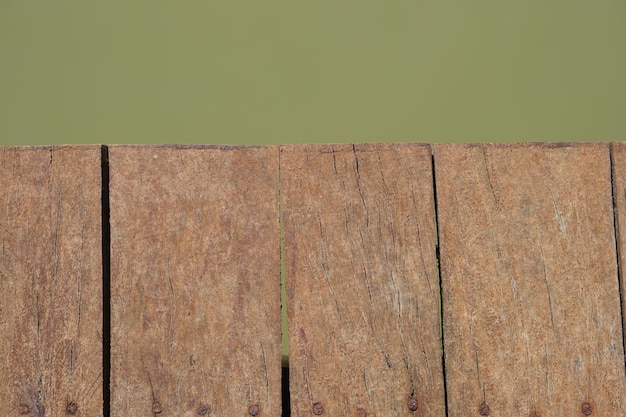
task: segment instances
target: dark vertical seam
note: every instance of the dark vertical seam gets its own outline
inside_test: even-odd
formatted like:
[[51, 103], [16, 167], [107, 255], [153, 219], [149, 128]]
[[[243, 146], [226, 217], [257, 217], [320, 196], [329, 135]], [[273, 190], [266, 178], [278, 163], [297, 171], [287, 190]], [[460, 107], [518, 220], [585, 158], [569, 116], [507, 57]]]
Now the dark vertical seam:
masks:
[[444, 327], [443, 289], [441, 267], [440, 244], [439, 222], [436, 177], [434, 146], [431, 144], [431, 155], [432, 177], [433, 189], [434, 207], [436, 235], [436, 248], [437, 270], [439, 282], [439, 293], [440, 303], [439, 303], [441, 346], [442, 358], [443, 386], [445, 406], [445, 416], [448, 417], [449, 403], [448, 405], [447, 382], [447, 378], [445, 358]]
[[111, 363], [111, 301], [110, 278], [111, 270], [110, 263], [111, 259], [110, 254], [110, 210], [109, 187], [109, 169], [108, 150], [107, 146], [102, 145], [101, 150], [101, 204], [102, 216], [101, 220], [102, 234], [102, 272], [103, 276], [102, 283], [102, 341], [103, 345], [102, 356], [103, 417], [110, 417], [110, 385]]
[[[280, 156], [282, 151], [282, 147], [278, 146], [278, 192], [279, 226], [280, 234], [279, 238], [280, 268], [280, 276], [281, 280], [280, 285], [281, 311], [281, 330], [283, 316], [287, 314], [286, 280], [284, 262], [284, 223], [283, 214], [282, 195], [281, 168]], [[282, 365], [281, 370], [281, 415], [284, 417], [290, 417], [291, 413], [289, 367], [289, 331], [287, 327], [286, 333], [281, 335], [281, 356], [283, 347], [287, 346], [287, 360]]]
[[[613, 144], [609, 144], [610, 166], [610, 175], [611, 183], [612, 201], [614, 232], [614, 239], [617, 271], [618, 289], [618, 296], [620, 303], [620, 314], [622, 334], [622, 342], [623, 354], [626, 355], [626, 341], [624, 338], [624, 301], [622, 298], [622, 285], [623, 287], [622, 279], [623, 279], [620, 266], [620, 260], [621, 246], [619, 243], [619, 224], [618, 220], [619, 212], [617, 206], [617, 192], [618, 192], [615, 179], [615, 174], [614, 149]], [[624, 362], [625, 370], [626, 372], [626, 357], [624, 357]]]
[[282, 399], [281, 403], [282, 407], [282, 411], [281, 416], [286, 417], [290, 417], [291, 415], [290, 393], [289, 384], [289, 367], [282, 367], [282, 372], [281, 377], [282, 375], [281, 391]]

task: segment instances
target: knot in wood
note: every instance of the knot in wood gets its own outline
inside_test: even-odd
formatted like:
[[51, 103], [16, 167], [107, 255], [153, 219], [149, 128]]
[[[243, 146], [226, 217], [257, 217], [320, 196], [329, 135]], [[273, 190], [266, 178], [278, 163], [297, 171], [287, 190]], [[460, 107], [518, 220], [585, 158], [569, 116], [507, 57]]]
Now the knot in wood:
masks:
[[323, 414], [323, 406], [319, 403], [315, 403], [313, 406], [312, 410], [314, 415], [319, 415]]
[[204, 404], [200, 404], [197, 410], [197, 414], [200, 415], [208, 415], [210, 412], [210, 408], [208, 405]]
[[152, 410], [154, 414], [159, 414], [163, 411], [162, 408], [161, 404], [158, 402], [154, 402], [152, 406]]
[[30, 410], [28, 406], [29, 405], [23, 404], [22, 403], [19, 407], [19, 414], [24, 415], [28, 414]]
[[78, 407], [76, 403], [72, 401], [73, 402], [69, 402], [66, 406], [66, 409], [67, 413], [71, 415], [75, 415], [77, 413], [78, 409]]
[[488, 416], [490, 412], [489, 406], [484, 402], [480, 405], [479, 410], [479, 414], [482, 416]]
[[407, 400], [407, 405], [410, 411], [417, 411], [419, 407], [419, 405], [418, 400], [412, 397]]
[[581, 410], [584, 415], [589, 416], [592, 412], [592, 405], [587, 402], [586, 402], [582, 404], [581, 409]]
[[260, 413], [259, 406], [255, 404], [251, 405], [250, 405], [248, 409], [248, 413], [252, 416], [256, 416]]
[[367, 417], [367, 413], [364, 409], [360, 408], [358, 408], [356, 413], [357, 417]]

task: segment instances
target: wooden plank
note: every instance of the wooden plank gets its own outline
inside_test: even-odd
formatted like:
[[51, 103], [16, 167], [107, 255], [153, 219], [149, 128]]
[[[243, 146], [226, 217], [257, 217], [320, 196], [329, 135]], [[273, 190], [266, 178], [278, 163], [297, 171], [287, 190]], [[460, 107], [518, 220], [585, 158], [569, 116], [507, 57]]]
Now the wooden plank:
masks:
[[0, 261], [0, 374], [3, 380], [0, 386], [0, 404], [3, 415], [12, 416], [102, 416], [102, 310], [101, 151], [99, 146], [65, 146], [61, 147], [34, 147], [0, 148], [0, 230], [2, 242]]
[[114, 416], [187, 416], [210, 415], [221, 416], [254, 414], [270, 416], [280, 416], [281, 368], [279, 226], [278, 201], [278, 149], [274, 147], [112, 146], [110, 151], [112, 326], [111, 411]]
[[415, 144], [366, 144], [360, 145], [282, 146], [280, 163], [285, 243], [284, 252], [287, 284], [290, 346], [290, 380], [292, 415], [367, 416], [445, 416], [440, 330], [439, 287], [436, 259], [436, 240], [431, 155], [431, 146]]
[[496, 416], [626, 416], [625, 377], [612, 204], [609, 151], [607, 143], [592, 144], [443, 145], [435, 145], [435, 162], [443, 305], [446, 377], [449, 416], [487, 415]]
[[620, 293], [622, 304], [622, 315], [623, 331], [626, 331], [626, 315], [623, 308], [626, 304], [626, 292], [624, 280], [626, 276], [626, 143], [622, 142], [616, 142], [611, 144], [613, 191], [615, 207], [615, 218], [616, 228], [619, 275], [621, 279]]

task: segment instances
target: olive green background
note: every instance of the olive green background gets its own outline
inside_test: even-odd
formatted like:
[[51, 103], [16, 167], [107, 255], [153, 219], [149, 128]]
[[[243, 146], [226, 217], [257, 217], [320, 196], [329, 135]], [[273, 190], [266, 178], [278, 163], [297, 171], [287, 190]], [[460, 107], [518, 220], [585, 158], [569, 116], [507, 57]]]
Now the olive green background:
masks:
[[0, 144], [123, 143], [182, 143], [271, 144], [325, 142], [390, 141], [448, 142], [455, 141], [563, 141], [618, 140], [626, 138], [626, 3], [622, 0], [517, 1], [457, 0], [399, 1], [341, 0], [289, 1], [53, 0], [0, 0]]

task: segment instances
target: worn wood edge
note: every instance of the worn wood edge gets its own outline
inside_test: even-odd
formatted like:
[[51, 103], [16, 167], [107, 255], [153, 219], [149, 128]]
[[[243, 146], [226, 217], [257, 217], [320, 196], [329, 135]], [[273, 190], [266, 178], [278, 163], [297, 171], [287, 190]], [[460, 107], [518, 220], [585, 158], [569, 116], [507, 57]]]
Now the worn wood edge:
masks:
[[528, 141], [522, 141], [520, 142], [479, 142], [457, 143], [434, 143], [431, 145], [435, 148], [445, 148], [452, 147], [469, 148], [485, 146], [496, 148], [510, 148], [512, 149], [528, 147], [551, 148], [575, 148], [580, 147], [584, 148], [597, 146], [600, 144], [608, 145], [612, 142], [606, 141], [600, 141], [594, 142], [590, 141], [584, 142], [550, 142]]
[[116, 148], [129, 149], [136, 148], [159, 149], [186, 149], [201, 150], [206, 149], [229, 150], [251, 149], [279, 147], [276, 145], [240, 145], [218, 144], [112, 144], [106, 146], [109, 148]]
[[[615, 145], [624, 146], [626, 143], [607, 142], [602, 141], [600, 142], [526, 142], [504, 143], [483, 142], [469, 143], [451, 143], [431, 144], [434, 161], [434, 165], [436, 165], [438, 153], [445, 152], [455, 149], [473, 149], [477, 148], [508, 149], [514, 150], [523, 148], [530, 149], [535, 149], [574, 148], [604, 148], [609, 152], [612, 159], [612, 150], [611, 146]], [[435, 184], [438, 182], [435, 177]]]
[[[612, 142], [609, 147], [610, 153], [612, 196], [615, 236], [615, 244], [617, 265], [619, 294], [621, 311], [622, 327], [622, 345], [623, 351], [626, 355], [626, 314], [623, 309], [626, 304], [626, 291], [624, 287], [624, 280], [626, 264], [626, 232], [626, 219], [622, 219], [620, 215], [620, 210], [626, 214], [626, 190], [620, 194], [620, 189], [626, 187], [626, 184], [619, 184], [621, 179], [618, 173], [617, 162], [618, 154], [626, 154], [626, 142]], [[626, 179], [626, 173], [622, 177]], [[626, 171], [626, 165], [623, 169]], [[625, 367], [626, 365], [626, 357], [625, 358]]]
[[7, 146], [0, 146], [0, 151], [46, 151], [44, 150], [52, 151], [72, 149], [85, 149], [96, 148], [100, 149], [101, 147], [107, 145], [97, 144], [65, 144], [63, 145], [35, 145], [33, 146], [29, 145]]
[[366, 143], [319, 144], [307, 144], [279, 145], [279, 147], [281, 152], [318, 152], [322, 153], [343, 152], [353, 152], [354, 150], [362, 152], [369, 152], [386, 151], [404, 147], [415, 148], [430, 148], [432, 144], [419, 142], [397, 142], [393, 143], [379, 142], [370, 142]]

